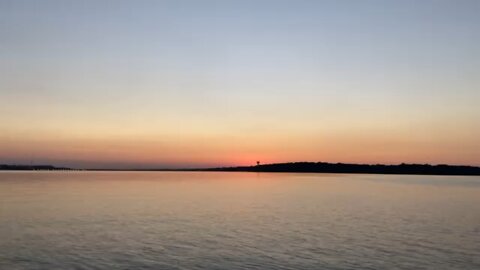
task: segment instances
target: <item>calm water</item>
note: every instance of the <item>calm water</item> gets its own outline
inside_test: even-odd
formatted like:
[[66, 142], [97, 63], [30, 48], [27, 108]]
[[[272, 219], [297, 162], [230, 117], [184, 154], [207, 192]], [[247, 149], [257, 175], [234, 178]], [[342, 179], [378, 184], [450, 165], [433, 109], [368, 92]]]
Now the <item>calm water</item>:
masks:
[[0, 172], [0, 269], [480, 269], [480, 177], [289, 174], [164, 172]]

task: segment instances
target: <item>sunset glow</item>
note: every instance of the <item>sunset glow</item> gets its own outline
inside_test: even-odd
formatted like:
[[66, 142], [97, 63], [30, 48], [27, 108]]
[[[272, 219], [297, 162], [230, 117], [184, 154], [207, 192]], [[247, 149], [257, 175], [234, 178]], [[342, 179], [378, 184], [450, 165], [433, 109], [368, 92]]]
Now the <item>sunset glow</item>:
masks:
[[262, 162], [316, 161], [367, 163], [439, 163], [480, 165], [480, 22], [479, 1], [360, 1], [301, 1], [292, 6], [282, 1], [195, 1], [118, 1], [0, 1], [0, 163], [31, 163], [93, 168], [165, 168], [252, 165], [258, 160]]

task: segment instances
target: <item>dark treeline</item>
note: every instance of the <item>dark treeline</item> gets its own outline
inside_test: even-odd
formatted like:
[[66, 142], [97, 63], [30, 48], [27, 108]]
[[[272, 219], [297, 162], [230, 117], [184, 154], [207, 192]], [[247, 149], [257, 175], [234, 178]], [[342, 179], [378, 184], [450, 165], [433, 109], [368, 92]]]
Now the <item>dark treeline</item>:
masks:
[[[293, 163], [287, 163], [269, 164], [253, 166], [212, 168], [202, 169], [132, 169], [136, 171], [233, 171], [256, 172], [282, 172], [325, 173], [354, 173], [377, 174], [408, 174], [431, 175], [480, 175], [480, 167], [468, 166], [440, 165], [418, 164], [383, 165], [381, 164], [372, 165], [366, 164], [327, 163], [323, 162], [295, 162]], [[71, 168], [57, 167], [50, 165], [14, 165], [0, 164], [0, 170], [72, 170]], [[122, 171], [126, 169], [117, 169], [112, 171]], [[112, 169], [105, 169], [103, 170], [110, 171]]]
[[480, 175], [480, 167], [468, 166], [439, 165], [419, 164], [384, 165], [380, 164], [373, 165], [363, 164], [328, 163], [322, 162], [296, 162], [294, 163], [283, 163], [241, 167], [229, 167], [206, 169], [208, 171], [238, 171], [261, 172], [301, 172], [324, 173], [356, 173], [379, 174], [412, 174], [435, 175]]
[[0, 164], [0, 170], [70, 170], [69, 168], [57, 167], [50, 165], [16, 165]]

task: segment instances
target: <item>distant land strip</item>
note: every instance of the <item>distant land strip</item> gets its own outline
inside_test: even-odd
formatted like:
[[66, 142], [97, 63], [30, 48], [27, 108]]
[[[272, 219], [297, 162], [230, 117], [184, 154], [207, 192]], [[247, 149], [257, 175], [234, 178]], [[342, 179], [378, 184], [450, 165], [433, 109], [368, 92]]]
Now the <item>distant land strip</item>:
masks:
[[407, 164], [403, 163], [398, 165], [370, 164], [326, 163], [328, 162], [294, 162], [290, 163], [284, 163], [266, 164], [251, 166], [207, 168], [169, 169], [161, 168], [139, 169], [132, 168], [128, 169], [73, 169], [65, 167], [57, 167], [50, 165], [14, 165], [0, 164], [0, 170], [45, 170], [49, 171], [66, 170], [110, 171], [206, 171], [229, 172], [273, 172], [286, 173], [290, 172], [295, 173], [335, 173], [368, 174], [401, 174], [424, 175], [480, 175], [480, 167], [460, 165], [446, 165], [442, 164], [438, 165], [422, 164]]
[[47, 170], [72, 170], [74, 169], [63, 167], [57, 167], [50, 165], [20, 165], [14, 164], [16, 165], [4, 164], [0, 164], [0, 170]]
[[282, 163], [258, 165], [254, 166], [232, 167], [213, 168], [207, 169], [201, 169], [201, 171], [229, 171], [262, 172], [284, 172], [307, 173], [350, 173], [373, 174], [404, 174], [427, 175], [480, 175], [480, 167], [470, 166], [442, 165], [416, 164], [407, 164], [403, 163], [399, 165], [389, 165], [377, 164], [373, 165], [367, 164], [329, 163], [323, 162], [294, 162], [292, 163]]

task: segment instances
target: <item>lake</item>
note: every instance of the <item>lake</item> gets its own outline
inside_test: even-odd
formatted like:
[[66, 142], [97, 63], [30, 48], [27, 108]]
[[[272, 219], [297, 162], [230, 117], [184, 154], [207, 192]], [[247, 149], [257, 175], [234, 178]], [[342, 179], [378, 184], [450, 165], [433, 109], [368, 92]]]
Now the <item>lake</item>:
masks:
[[432, 176], [333, 174], [259, 173], [235, 172], [95, 172], [64, 171], [60, 172], [0, 172], [0, 269], [463, 269], [480, 269], [480, 176]]

